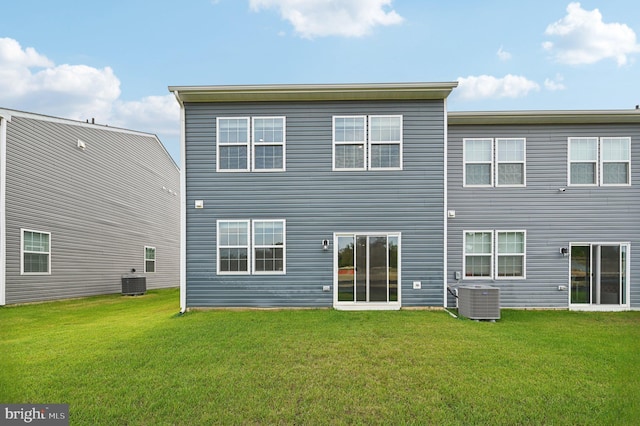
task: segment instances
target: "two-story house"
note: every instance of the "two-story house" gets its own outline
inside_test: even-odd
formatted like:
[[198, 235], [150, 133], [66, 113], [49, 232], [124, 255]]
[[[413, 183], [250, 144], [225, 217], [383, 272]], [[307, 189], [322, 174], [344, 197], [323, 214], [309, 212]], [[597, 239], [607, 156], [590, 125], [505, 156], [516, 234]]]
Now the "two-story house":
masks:
[[148, 289], [174, 287], [179, 283], [180, 204], [178, 193], [181, 172], [158, 138], [154, 134], [0, 108], [0, 305], [50, 300], [121, 292], [123, 273], [144, 274]]
[[640, 212], [640, 111], [631, 109], [622, 111], [553, 111], [449, 112], [448, 147], [448, 285], [483, 284], [499, 287], [502, 306], [604, 310], [620, 310], [640, 307]]
[[341, 309], [397, 309], [410, 306], [442, 306], [445, 302], [445, 230], [446, 98], [457, 83], [416, 84], [306, 85], [171, 87], [181, 105], [183, 117], [183, 199], [182, 307], [333, 307]]
[[170, 87], [182, 108], [182, 210], [181, 309], [204, 307], [333, 307], [337, 309], [389, 309], [452, 306], [456, 287], [462, 284], [490, 284], [500, 288], [503, 307], [640, 308], [640, 292], [633, 290], [633, 271], [640, 270], [640, 257], [631, 249], [640, 243], [635, 201], [640, 199], [632, 178], [638, 175], [638, 149], [633, 149], [640, 139], [640, 114], [636, 112], [448, 113], [445, 100], [458, 83], [432, 83]]

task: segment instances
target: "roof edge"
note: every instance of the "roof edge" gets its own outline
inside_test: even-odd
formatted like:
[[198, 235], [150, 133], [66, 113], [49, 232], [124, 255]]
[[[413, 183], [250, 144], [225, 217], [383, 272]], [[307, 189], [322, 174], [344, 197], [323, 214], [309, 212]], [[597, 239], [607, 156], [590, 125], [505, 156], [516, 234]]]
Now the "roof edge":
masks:
[[264, 102], [275, 101], [369, 100], [408, 100], [445, 99], [458, 84], [457, 82], [441, 82], [437, 83], [384, 83], [362, 84], [294, 84], [272, 85], [236, 85], [202, 86], [169, 86], [169, 91], [174, 93], [179, 102], [233, 102], [256, 101]]
[[150, 138], [155, 140], [160, 146], [166, 155], [173, 163], [177, 170], [181, 170], [179, 166], [160, 139], [157, 134], [148, 132], [140, 131], [100, 124], [65, 118], [58, 117], [36, 113], [0, 107], [0, 116], [9, 121], [14, 117], [20, 117], [33, 120], [37, 120], [73, 126], [96, 129], [117, 133], [121, 133]]
[[503, 124], [583, 124], [630, 123], [640, 123], [640, 110], [636, 109], [627, 110], [549, 110], [495, 111], [460, 111], [448, 113], [448, 124], [453, 125], [480, 125]]

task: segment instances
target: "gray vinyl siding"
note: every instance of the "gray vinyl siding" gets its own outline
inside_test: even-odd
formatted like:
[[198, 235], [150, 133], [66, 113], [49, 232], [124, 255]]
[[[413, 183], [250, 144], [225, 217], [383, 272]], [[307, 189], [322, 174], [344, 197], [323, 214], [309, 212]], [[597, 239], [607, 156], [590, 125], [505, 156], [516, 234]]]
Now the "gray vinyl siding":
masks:
[[[179, 286], [179, 170], [155, 136], [88, 125], [36, 119], [13, 115], [7, 127], [6, 230], [7, 255], [6, 270], [6, 300], [8, 304], [121, 292], [121, 276], [135, 268], [138, 273], [144, 273], [144, 246], [156, 247], [156, 273], [146, 274], [148, 289]], [[20, 248], [21, 228], [51, 233], [51, 275], [20, 275]], [[77, 149], [78, 138], [86, 143], [86, 150]]]
[[[333, 302], [333, 292], [323, 292], [323, 286], [333, 286], [333, 243], [327, 252], [322, 249], [321, 240], [333, 241], [333, 233], [350, 232], [401, 233], [401, 280], [402, 306], [442, 306], [444, 250], [443, 220], [444, 196], [444, 102], [440, 101], [410, 102], [342, 102], [186, 104], [186, 266], [187, 307], [330, 307]], [[332, 116], [337, 115], [360, 115], [399, 114], [403, 115], [404, 169], [399, 171], [332, 171]], [[222, 219], [286, 219], [286, 275], [216, 275], [216, 221]], [[216, 173], [216, 121], [217, 117], [286, 116], [286, 172], [234, 172]], [[412, 290], [412, 281], [422, 281], [422, 290]], [[204, 209], [194, 209], [195, 200], [204, 200]]]
[[[631, 242], [630, 260], [631, 308], [640, 308], [640, 227], [638, 223], [640, 207], [640, 129], [635, 125], [582, 125], [487, 125], [481, 126], [459, 125], [449, 126], [448, 141], [448, 209], [456, 211], [456, 217], [448, 220], [448, 285], [454, 287], [460, 284], [488, 284], [500, 287], [502, 307], [514, 307], [567, 308], [569, 300], [569, 291], [558, 291], [558, 286], [569, 286], [569, 258], [560, 254], [560, 247], [568, 247], [571, 242]], [[515, 279], [490, 281], [467, 279], [458, 282], [453, 278], [456, 271], [463, 273], [463, 234], [464, 230], [526, 230], [526, 279]], [[526, 137], [526, 188], [463, 188], [463, 138]], [[583, 187], [567, 186], [568, 137], [609, 136], [631, 137], [631, 186]], [[565, 193], [558, 190], [562, 187], [566, 188]]]

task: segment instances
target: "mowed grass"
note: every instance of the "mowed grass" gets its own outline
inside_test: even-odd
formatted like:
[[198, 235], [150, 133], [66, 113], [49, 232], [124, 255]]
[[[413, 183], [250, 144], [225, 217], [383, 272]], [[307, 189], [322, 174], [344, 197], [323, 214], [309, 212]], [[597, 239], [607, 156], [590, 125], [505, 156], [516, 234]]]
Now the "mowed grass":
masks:
[[105, 296], [0, 309], [0, 403], [69, 403], [71, 425], [344, 424], [637, 424], [640, 417], [640, 312], [608, 313], [502, 310], [502, 319], [494, 323], [455, 319], [443, 311], [345, 312], [330, 310], [297, 310], [197, 311], [178, 316], [178, 290], [151, 291], [142, 297]]

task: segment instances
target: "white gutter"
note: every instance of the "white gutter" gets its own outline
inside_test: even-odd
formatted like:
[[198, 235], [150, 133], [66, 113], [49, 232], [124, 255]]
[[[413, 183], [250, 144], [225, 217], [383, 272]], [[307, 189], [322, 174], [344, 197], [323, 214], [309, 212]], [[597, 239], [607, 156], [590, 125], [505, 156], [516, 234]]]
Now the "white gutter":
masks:
[[381, 84], [377, 83], [369, 84], [294, 84], [272, 85], [229, 85], [207, 86], [169, 86], [169, 91], [180, 94], [181, 103], [202, 102], [239, 102], [248, 101], [252, 102], [281, 101], [335, 101], [358, 100], [362, 101], [377, 100], [408, 100], [445, 99], [458, 84], [457, 82], [442, 82], [440, 83], [389, 83]]
[[450, 125], [481, 125], [504, 124], [594, 124], [621, 123], [640, 123], [640, 110], [636, 109], [627, 110], [555, 110], [489, 111], [460, 111], [448, 113], [448, 120]]
[[0, 114], [0, 305], [6, 305], [6, 167], [7, 163], [6, 159], [7, 133], [7, 121], [10, 120], [10, 115], [4, 115]]

